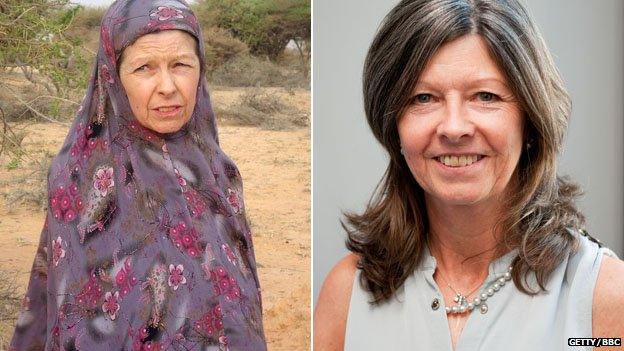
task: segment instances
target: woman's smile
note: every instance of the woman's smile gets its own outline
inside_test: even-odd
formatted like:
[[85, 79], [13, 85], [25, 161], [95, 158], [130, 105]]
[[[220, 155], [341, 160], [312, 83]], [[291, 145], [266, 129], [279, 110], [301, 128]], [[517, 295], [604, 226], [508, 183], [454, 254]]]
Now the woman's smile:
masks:
[[438, 167], [439, 171], [445, 174], [450, 174], [459, 176], [463, 175], [472, 174], [482, 170], [485, 162], [486, 162], [486, 156], [482, 155], [471, 154], [467, 155], [445, 155], [433, 158], [432, 159]]
[[469, 155], [445, 155], [433, 158], [446, 166], [455, 168], [458, 167], [466, 167], [471, 165], [477, 162], [484, 157], [481, 155], [473, 155], [467, 154]]

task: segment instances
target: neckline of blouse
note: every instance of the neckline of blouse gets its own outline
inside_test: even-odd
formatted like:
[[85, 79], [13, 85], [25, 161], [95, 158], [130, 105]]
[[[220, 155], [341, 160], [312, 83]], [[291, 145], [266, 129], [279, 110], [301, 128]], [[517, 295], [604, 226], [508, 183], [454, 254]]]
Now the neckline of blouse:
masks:
[[[497, 276], [503, 274], [507, 272], [508, 268], [518, 254], [518, 249], [516, 248], [499, 257], [495, 259], [489, 264], [488, 273], [488, 277], [495, 275]], [[417, 270], [434, 272], [437, 266], [436, 258], [431, 255], [427, 242], [423, 245], [421, 262]]]

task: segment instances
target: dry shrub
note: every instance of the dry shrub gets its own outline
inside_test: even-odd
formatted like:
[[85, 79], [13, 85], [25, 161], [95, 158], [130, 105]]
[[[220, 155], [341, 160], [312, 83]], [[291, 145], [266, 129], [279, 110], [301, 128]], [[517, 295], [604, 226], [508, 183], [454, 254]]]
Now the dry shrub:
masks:
[[[78, 103], [81, 99], [84, 93], [84, 89], [79, 89], [68, 92], [68, 99], [63, 99], [52, 96], [45, 90], [41, 84], [36, 84], [27, 80], [21, 72], [17, 69], [0, 71], [0, 106], [4, 113], [4, 119], [8, 122], [39, 121], [44, 121], [43, 118], [33, 111], [34, 110], [52, 119], [67, 122], [72, 120], [78, 107]], [[36, 81], [46, 81], [43, 77], [36, 72], [33, 76]]]
[[284, 103], [277, 95], [258, 88], [253, 88], [242, 94], [234, 104], [227, 106], [215, 105], [215, 114], [221, 123], [238, 125], [255, 126], [266, 129], [273, 130], [281, 130], [305, 127], [309, 126], [309, 113], [298, 109], [294, 106]]
[[33, 114], [20, 100], [28, 102], [31, 107], [45, 114], [47, 107], [40, 98], [32, 102], [34, 96], [46, 94], [45, 90], [41, 85], [33, 84], [26, 79], [19, 69], [15, 68], [10, 70], [6, 69], [0, 72], [0, 106], [4, 113], [4, 117], [7, 122], [11, 122], [24, 120], [32, 118]]
[[286, 110], [288, 106], [282, 102], [282, 101], [278, 96], [274, 94], [270, 94], [259, 89], [253, 89], [249, 90], [240, 96], [239, 100], [241, 106], [247, 106], [252, 108], [260, 112], [267, 114], [281, 113], [282, 111]]
[[249, 50], [246, 44], [231, 35], [229, 31], [219, 27], [211, 27], [203, 30], [203, 34], [206, 50], [207, 71], [209, 75], [220, 66], [224, 64], [238, 55], [247, 54]]
[[75, 17], [70, 28], [82, 29], [86, 29], [88, 30], [96, 28], [100, 26], [102, 17], [106, 11], [107, 7], [93, 7], [87, 6], [83, 7], [77, 12]]
[[275, 61], [279, 66], [283, 67], [287, 67], [293, 70], [298, 72], [298, 74], [303, 76], [303, 80], [302, 83], [309, 85], [310, 82], [308, 78], [310, 76], [311, 64], [311, 55], [305, 52], [301, 53], [295, 50], [288, 48], [277, 57]]
[[8, 349], [9, 344], [14, 328], [18, 313], [21, 307], [22, 290], [17, 281], [17, 272], [8, 272], [4, 270], [0, 270], [0, 298], [0, 349], [4, 350]]
[[34, 205], [41, 210], [47, 209], [48, 202], [47, 185], [47, 175], [54, 155], [46, 150], [39, 162], [32, 162], [28, 165], [26, 170], [18, 174], [14, 172], [15, 176], [4, 181], [0, 182], [0, 187], [8, 189], [0, 193], [0, 195], [6, 199], [7, 209], [10, 211], [15, 205], [22, 204]]
[[9, 128], [7, 128], [0, 137], [2, 138], [0, 148], [0, 155], [3, 154], [15, 159], [21, 159], [24, 153], [24, 150], [22, 146], [23, 141], [26, 135], [26, 132], [21, 130], [15, 131]]
[[[21, 122], [29, 120], [32, 121], [41, 121], [41, 118], [32, 110], [35, 110], [47, 116], [51, 116], [56, 114], [56, 107], [51, 105], [49, 99], [43, 98], [33, 98], [31, 95], [28, 99], [28, 106], [27, 106], [16, 100], [5, 100], [2, 107], [5, 112], [7, 122]], [[27, 96], [21, 95], [25, 98]]]
[[5, 111], [6, 122], [22, 122], [26, 121], [41, 122], [46, 120], [32, 110], [34, 110], [53, 120], [60, 121], [66, 123], [72, 120], [75, 115], [78, 105], [66, 101], [58, 100], [46, 95], [35, 95], [30, 97], [23, 96], [23, 100], [27, 102], [28, 106], [14, 99], [10, 100], [1, 101], [2, 105], [1, 108]]
[[98, 50], [100, 29], [101, 20], [106, 10], [106, 7], [92, 7], [86, 6], [78, 10], [70, 26], [63, 33], [65, 37], [74, 39], [79, 47], [80, 46], [88, 52], [88, 56], [89, 65], [92, 63]]
[[264, 114], [247, 106], [233, 105], [226, 105], [214, 104], [214, 111], [217, 119], [220, 125], [232, 125], [255, 126], [259, 126], [265, 118]]
[[281, 66], [269, 60], [246, 54], [241, 54], [215, 69], [210, 78], [211, 83], [218, 86], [239, 87], [293, 87], [309, 88], [309, 80], [303, 76], [299, 70], [288, 67]]

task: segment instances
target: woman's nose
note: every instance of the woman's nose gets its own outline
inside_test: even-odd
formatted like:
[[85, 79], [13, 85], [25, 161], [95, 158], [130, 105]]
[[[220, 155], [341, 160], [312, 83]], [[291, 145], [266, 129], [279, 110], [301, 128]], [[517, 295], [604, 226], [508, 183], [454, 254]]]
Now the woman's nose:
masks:
[[473, 136], [474, 134], [474, 125], [470, 119], [469, 112], [464, 102], [460, 99], [454, 98], [456, 99], [447, 99], [447, 103], [437, 129], [437, 134], [441, 137], [452, 143], [456, 143]]
[[165, 95], [169, 95], [173, 94], [176, 90], [177, 89], [176, 87], [174, 78], [172, 74], [166, 70], [163, 70], [161, 74], [160, 73], [160, 78], [158, 86], [158, 92], [161, 94]]

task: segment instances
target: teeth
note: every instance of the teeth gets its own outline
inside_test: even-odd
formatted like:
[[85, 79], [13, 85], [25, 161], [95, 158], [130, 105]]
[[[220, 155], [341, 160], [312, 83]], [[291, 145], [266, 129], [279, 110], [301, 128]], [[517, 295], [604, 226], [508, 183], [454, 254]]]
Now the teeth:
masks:
[[456, 156], [451, 156], [450, 160], [451, 162], [450, 161], [451, 166], [456, 167], [458, 166], [458, 157]]
[[480, 159], [480, 157], [476, 155], [469, 155], [453, 156], [446, 155], [438, 157], [438, 160], [442, 163], [447, 166], [456, 167], [461, 167], [468, 166]]
[[467, 160], [465, 155], [464, 157], [463, 155], [459, 157], [459, 166], [462, 167], [466, 165], [467, 164]]
[[169, 112], [174, 110], [178, 107], [166, 107], [164, 108], [159, 108], [158, 111], [163, 112]]

